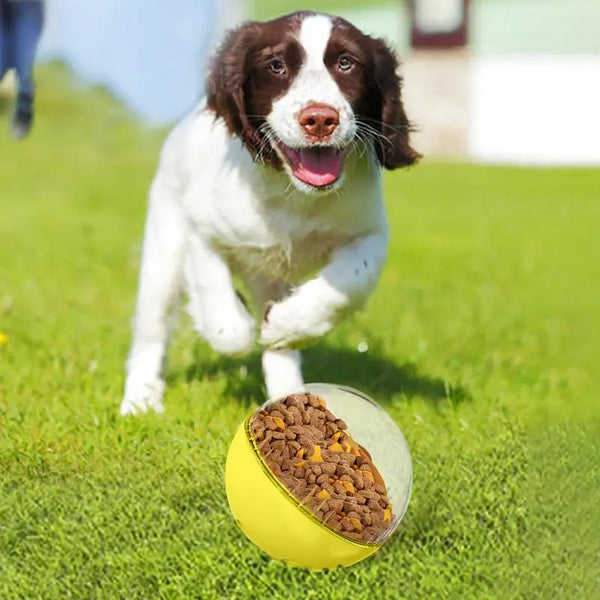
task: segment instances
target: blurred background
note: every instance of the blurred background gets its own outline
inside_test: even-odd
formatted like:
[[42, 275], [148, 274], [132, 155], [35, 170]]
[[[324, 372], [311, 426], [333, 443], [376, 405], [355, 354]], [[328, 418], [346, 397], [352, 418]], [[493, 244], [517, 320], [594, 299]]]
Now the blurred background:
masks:
[[418, 128], [416, 145], [427, 155], [492, 162], [544, 164], [600, 164], [600, 119], [596, 118], [600, 100], [600, 2], [593, 0], [350, 0], [293, 1], [289, 0], [136, 0], [47, 0], [47, 16], [38, 56], [40, 62], [59, 60], [66, 63], [83, 81], [104, 86], [150, 124], [167, 125], [181, 116], [202, 93], [207, 60], [224, 30], [247, 18], [268, 19], [303, 7], [342, 15], [366, 32], [385, 38], [398, 52], [404, 64], [405, 98], [409, 115]]

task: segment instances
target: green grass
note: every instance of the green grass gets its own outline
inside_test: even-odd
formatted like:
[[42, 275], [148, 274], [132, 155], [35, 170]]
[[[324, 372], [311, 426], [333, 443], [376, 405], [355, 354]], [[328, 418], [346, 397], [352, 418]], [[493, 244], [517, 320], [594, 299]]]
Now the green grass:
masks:
[[[599, 596], [600, 423], [595, 409], [600, 391], [597, 362], [600, 351], [598, 316], [599, 277], [600, 177], [598, 170], [522, 169], [425, 162], [412, 170], [387, 175], [386, 185], [392, 238], [388, 266], [367, 311], [349, 321], [306, 353], [306, 379], [346, 383], [371, 394], [389, 411], [405, 433], [414, 461], [414, 493], [405, 519], [395, 536], [376, 556], [353, 567], [320, 574], [291, 568], [267, 558], [241, 534], [229, 513], [222, 479], [227, 447], [240, 420], [264, 398], [257, 353], [238, 361], [220, 358], [194, 337], [186, 319], [181, 319], [170, 353], [166, 415], [123, 420], [117, 416], [136, 285], [146, 194], [164, 132], [143, 130], [104, 91], [76, 89], [63, 70], [54, 67], [39, 70], [39, 112], [33, 136], [20, 144], [0, 135], [0, 328], [9, 338], [0, 349], [0, 599], [74, 598], [268, 598], [283, 599], [591, 598]], [[359, 342], [368, 342], [367, 353], [356, 352]]]
[[310, 10], [332, 14], [337, 14], [341, 12], [353, 9], [363, 9], [394, 5], [394, 0], [307, 0], [303, 1], [291, 0], [254, 0], [252, 13], [254, 18], [261, 19], [259, 20], [274, 18], [287, 13], [299, 10]]

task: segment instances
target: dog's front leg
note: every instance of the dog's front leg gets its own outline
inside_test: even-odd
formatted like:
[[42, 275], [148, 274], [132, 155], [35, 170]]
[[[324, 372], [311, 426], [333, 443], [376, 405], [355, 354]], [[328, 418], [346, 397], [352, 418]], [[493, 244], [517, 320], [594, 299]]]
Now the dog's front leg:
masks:
[[185, 265], [185, 281], [190, 300], [188, 309], [197, 331], [204, 337], [214, 350], [229, 355], [238, 355], [247, 352], [252, 346], [256, 337], [255, 322], [236, 293], [229, 267], [219, 252], [197, 233], [192, 233], [188, 244]]
[[157, 412], [164, 411], [162, 402], [164, 383], [161, 374], [169, 333], [169, 314], [179, 289], [183, 261], [186, 223], [177, 190], [167, 182], [161, 180], [159, 176], [152, 185], [145, 230], [136, 309], [133, 326], [133, 341], [128, 358], [125, 391], [120, 410], [122, 415], [144, 413], [151, 409]]
[[348, 245], [340, 248], [334, 254], [332, 260], [317, 276], [301, 285], [288, 297], [273, 305], [265, 317], [261, 329], [260, 342], [270, 348], [296, 348], [304, 346], [330, 331], [334, 327], [348, 314], [363, 306], [378, 280], [386, 257], [387, 241], [387, 233], [383, 231], [359, 239]]
[[[299, 350], [265, 348], [262, 357], [262, 366], [268, 398], [274, 398], [280, 395], [291, 391], [303, 385], [303, 379], [301, 367], [301, 355]], [[263, 278], [252, 272], [246, 274], [244, 278], [247, 287], [250, 291], [253, 303], [257, 314], [263, 314], [272, 305], [282, 300], [289, 292], [289, 284], [281, 280]]]

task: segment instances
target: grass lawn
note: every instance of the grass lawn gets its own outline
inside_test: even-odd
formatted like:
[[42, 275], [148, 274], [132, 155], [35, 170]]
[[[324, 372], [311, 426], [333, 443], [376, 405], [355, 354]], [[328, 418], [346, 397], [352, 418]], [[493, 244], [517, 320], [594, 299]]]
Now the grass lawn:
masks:
[[306, 0], [302, 1], [294, 0], [254, 0], [251, 12], [254, 18], [261, 20], [274, 18], [287, 13], [299, 10], [310, 10], [332, 14], [337, 14], [341, 12], [353, 9], [369, 9], [388, 6], [398, 3], [394, 0]]
[[[39, 71], [39, 112], [32, 138], [19, 144], [0, 133], [0, 329], [8, 338], [0, 348], [0, 596], [1, 600], [87, 598], [398, 599], [543, 598], [588, 599], [599, 596], [600, 421], [595, 408], [599, 398], [600, 178], [599, 170], [521, 169], [424, 162], [415, 169], [387, 175], [386, 183], [392, 238], [388, 265], [369, 307], [306, 353], [306, 380], [346, 383], [373, 395], [391, 414], [405, 433], [414, 459], [414, 493], [404, 522], [389, 543], [375, 557], [348, 569], [317, 573], [289, 568], [266, 557], [240, 533], [228, 510], [223, 483], [224, 458], [234, 431], [247, 412], [264, 400], [257, 353], [238, 361], [218, 357], [194, 337], [183, 317], [170, 350], [166, 415], [123, 420], [118, 413], [135, 291], [146, 194], [164, 132], [143, 130], [105, 92], [75, 88], [62, 68], [48, 67]], [[368, 343], [368, 352], [357, 352], [360, 342]]]

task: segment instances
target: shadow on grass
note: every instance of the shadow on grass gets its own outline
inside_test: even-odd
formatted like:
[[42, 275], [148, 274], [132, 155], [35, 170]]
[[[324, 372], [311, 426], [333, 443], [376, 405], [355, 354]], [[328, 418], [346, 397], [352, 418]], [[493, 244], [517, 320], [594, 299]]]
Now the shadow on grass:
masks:
[[[443, 379], [420, 373], [416, 365], [412, 363], [397, 364], [378, 353], [370, 350], [362, 353], [350, 348], [337, 347], [322, 343], [303, 352], [303, 373], [306, 382], [321, 382], [336, 383], [353, 387], [369, 395], [382, 404], [388, 403], [392, 396], [400, 394], [409, 397], [419, 397], [437, 404], [444, 401], [459, 402], [470, 400], [470, 394], [466, 389]], [[194, 363], [178, 371], [172, 371], [169, 379], [173, 382], [183, 379], [187, 381], [210, 379], [226, 375], [226, 393], [244, 403], [261, 403], [267, 397], [262, 377], [260, 353], [253, 353], [243, 359], [236, 359], [220, 356], [213, 360], [199, 357]]]

